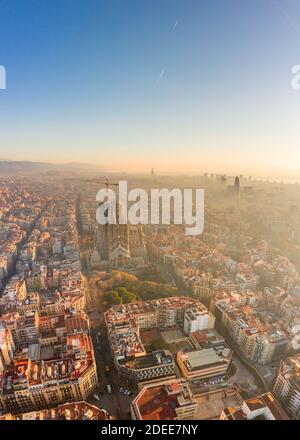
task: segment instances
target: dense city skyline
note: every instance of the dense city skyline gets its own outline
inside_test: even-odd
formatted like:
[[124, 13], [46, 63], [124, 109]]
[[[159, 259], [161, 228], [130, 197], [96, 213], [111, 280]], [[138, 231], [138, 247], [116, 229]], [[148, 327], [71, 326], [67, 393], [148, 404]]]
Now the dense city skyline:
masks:
[[[207, 435], [201, 421], [300, 421], [300, 133], [298, 117], [300, 109], [300, 0], [14, 0], [0, 0], [0, 427], [20, 426], [23, 437], [28, 426], [41, 439], [41, 426], [56, 428], [56, 422], [65, 420], [66, 435], [101, 435], [134, 438], [138, 435]], [[223, 438], [227, 425], [233, 434], [231, 424], [221, 423]], [[21, 426], [22, 420], [36, 421]]]

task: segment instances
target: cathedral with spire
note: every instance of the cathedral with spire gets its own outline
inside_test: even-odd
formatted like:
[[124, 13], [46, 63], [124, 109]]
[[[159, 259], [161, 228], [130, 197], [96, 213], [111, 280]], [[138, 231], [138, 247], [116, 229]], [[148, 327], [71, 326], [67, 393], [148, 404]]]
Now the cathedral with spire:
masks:
[[145, 238], [142, 225], [118, 224], [118, 210], [117, 208], [117, 223], [115, 224], [96, 225], [94, 240], [94, 249], [91, 256], [91, 265], [95, 267], [96, 266], [113, 269], [113, 268], [130, 270], [144, 265], [146, 258], [146, 249]]

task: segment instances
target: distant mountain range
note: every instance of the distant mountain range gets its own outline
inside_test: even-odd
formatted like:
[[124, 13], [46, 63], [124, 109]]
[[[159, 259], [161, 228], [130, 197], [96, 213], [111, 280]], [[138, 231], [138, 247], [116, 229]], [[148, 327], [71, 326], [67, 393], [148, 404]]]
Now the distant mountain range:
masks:
[[25, 161], [0, 160], [0, 176], [4, 174], [38, 174], [42, 173], [53, 174], [59, 174], [63, 172], [73, 172], [77, 173], [84, 172], [100, 172], [102, 167], [94, 165], [82, 163], [78, 163], [74, 162], [63, 164], [57, 164], [41, 162]]

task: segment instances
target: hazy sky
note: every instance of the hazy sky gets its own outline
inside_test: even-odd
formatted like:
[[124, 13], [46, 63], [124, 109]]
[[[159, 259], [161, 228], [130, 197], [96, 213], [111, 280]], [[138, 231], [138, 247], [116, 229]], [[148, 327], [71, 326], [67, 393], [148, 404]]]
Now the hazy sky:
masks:
[[163, 170], [244, 172], [282, 170], [300, 170], [300, 92], [291, 88], [291, 67], [300, 63], [300, 0], [77, 0], [0, 0], [0, 64], [5, 66], [7, 73], [7, 90], [0, 92], [0, 158], [64, 162], [79, 161], [102, 164], [111, 170]]

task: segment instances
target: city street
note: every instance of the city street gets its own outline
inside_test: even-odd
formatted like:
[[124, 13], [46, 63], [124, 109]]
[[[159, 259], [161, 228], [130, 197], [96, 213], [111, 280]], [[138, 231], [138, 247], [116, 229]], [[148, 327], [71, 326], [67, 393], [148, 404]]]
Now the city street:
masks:
[[241, 363], [236, 355], [234, 355], [232, 360], [233, 364], [236, 369], [235, 373], [227, 381], [228, 385], [232, 385], [237, 384], [240, 388], [251, 396], [255, 396], [263, 391], [261, 387], [257, 385], [257, 381], [253, 374], [243, 365]]
[[[118, 376], [113, 365], [110, 350], [105, 332], [104, 323], [101, 327], [93, 328], [91, 331], [92, 340], [93, 342], [99, 382], [99, 390], [95, 394], [99, 395], [100, 400], [95, 399], [92, 395], [90, 402], [91, 402], [100, 408], [104, 408], [114, 417], [123, 419], [128, 418], [130, 411], [130, 405], [135, 396], [127, 396], [120, 392], [119, 391], [120, 387], [118, 384]], [[107, 388], [108, 383], [111, 388], [111, 394]], [[98, 335], [99, 345], [97, 340]], [[100, 330], [100, 337], [98, 333]]]

